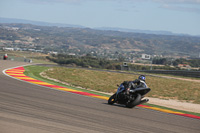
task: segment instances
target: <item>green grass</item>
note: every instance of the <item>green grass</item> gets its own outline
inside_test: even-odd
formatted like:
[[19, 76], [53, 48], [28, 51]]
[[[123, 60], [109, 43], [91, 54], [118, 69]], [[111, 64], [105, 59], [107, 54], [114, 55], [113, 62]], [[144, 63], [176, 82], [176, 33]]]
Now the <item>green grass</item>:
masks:
[[49, 69], [49, 67], [39, 66], [34, 66], [30, 65], [32, 66], [24, 66], [25, 70], [24, 74], [28, 76], [36, 79], [44, 81], [42, 80], [48, 80], [49, 82], [49, 80], [40, 76], [40, 72], [42, 72]]

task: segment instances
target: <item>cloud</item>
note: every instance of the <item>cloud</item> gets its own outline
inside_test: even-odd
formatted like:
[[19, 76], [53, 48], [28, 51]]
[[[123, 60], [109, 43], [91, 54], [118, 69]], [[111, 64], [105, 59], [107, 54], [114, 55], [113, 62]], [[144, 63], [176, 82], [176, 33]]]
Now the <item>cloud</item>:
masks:
[[[128, 2], [129, 5], [137, 3], [142, 3], [149, 2], [158, 3], [160, 8], [162, 8], [170, 10], [184, 11], [189, 12], [193, 12], [200, 13], [200, 6], [198, 7], [196, 6], [200, 5], [200, 0], [29, 0], [28, 2], [30, 2], [36, 4], [41, 4], [45, 5], [47, 4], [64, 3], [76, 5], [80, 5], [86, 2], [100, 1], [109, 2], [114, 2], [123, 3]], [[117, 11], [121, 11], [125, 12], [130, 10], [127, 8], [121, 7], [117, 9], [119, 10]], [[28, 0], [21, 0], [26, 2]]]
[[62, 3], [76, 4], [78, 4], [82, 3], [86, 1], [89, 1], [87, 0], [28, 0], [30, 1], [23, 0], [23, 1], [37, 4], [49, 4]]
[[179, 11], [190, 12], [194, 12], [199, 14], [200, 12], [200, 6], [198, 7], [196, 6], [200, 5], [200, 0], [154, 0], [152, 1], [159, 2], [161, 3], [160, 7], [166, 9]]
[[[132, 3], [138, 2], [136, 3], [141, 2], [153, 2], [165, 4], [200, 4], [200, 0], [29, 0], [29, 2], [36, 3], [41, 3], [45, 4], [52, 3], [82, 3], [90, 1], [103, 1], [108, 2], [106, 1], [121, 2], [134, 2]], [[27, 2], [27, 0], [22, 0], [25, 1]]]
[[[127, 0], [125, 1], [139, 2], [154, 2], [159, 3], [174, 4], [200, 4], [200, 0]], [[122, 0], [124, 1], [126, 0]]]
[[187, 12], [191, 12], [200, 13], [200, 0], [130, 0], [128, 1], [137, 2], [152, 2], [160, 4], [160, 6], [158, 7], [170, 10], [182, 11]]
[[200, 0], [150, 0], [152, 1], [162, 3], [175, 4], [200, 4]]
[[191, 12], [200, 13], [200, 8], [190, 7], [186, 6], [188, 7], [184, 6], [180, 6], [174, 5], [164, 4], [166, 5], [162, 5], [161, 8], [163, 8], [173, 10], [180, 11]]

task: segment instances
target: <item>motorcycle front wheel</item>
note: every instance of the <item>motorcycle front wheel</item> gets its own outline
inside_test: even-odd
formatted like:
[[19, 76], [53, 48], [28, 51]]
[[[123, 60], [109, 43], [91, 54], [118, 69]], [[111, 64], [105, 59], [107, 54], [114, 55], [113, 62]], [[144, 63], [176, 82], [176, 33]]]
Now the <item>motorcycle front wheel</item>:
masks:
[[112, 95], [108, 100], [108, 104], [112, 105], [113, 104], [115, 103], [116, 95], [116, 93]]

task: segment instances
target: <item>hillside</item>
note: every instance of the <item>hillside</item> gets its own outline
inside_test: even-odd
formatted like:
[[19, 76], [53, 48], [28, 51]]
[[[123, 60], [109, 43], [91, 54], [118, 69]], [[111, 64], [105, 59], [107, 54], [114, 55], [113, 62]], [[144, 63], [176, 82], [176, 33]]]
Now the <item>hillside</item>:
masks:
[[198, 56], [200, 49], [200, 37], [188, 36], [163, 35], [159, 35], [138, 33], [133, 33], [114, 31], [107, 31], [97, 30], [86, 28], [63, 27], [47, 26], [39, 26], [27, 24], [0, 24], [0, 46], [12, 47], [31, 48], [39, 49], [43, 48], [48, 51], [53, 50], [51, 51], [66, 52], [71, 52], [80, 54], [92, 52], [95, 55], [109, 56], [113, 56], [116, 54], [124, 54], [124, 53], [128, 55], [133, 54], [139, 54], [143, 53], [150, 54], [157, 54], [177, 56], [191, 56], [195, 57]]

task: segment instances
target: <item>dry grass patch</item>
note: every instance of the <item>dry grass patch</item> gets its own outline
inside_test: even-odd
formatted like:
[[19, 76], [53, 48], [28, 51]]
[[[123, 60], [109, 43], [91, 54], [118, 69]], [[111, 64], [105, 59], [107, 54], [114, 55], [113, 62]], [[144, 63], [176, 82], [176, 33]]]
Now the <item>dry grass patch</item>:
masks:
[[[46, 70], [46, 75], [52, 78], [60, 80], [60, 81], [69, 83], [76, 86], [80, 86], [87, 89], [91, 89], [106, 92], [114, 92], [117, 88], [116, 84], [117, 85], [126, 80], [130, 81], [135, 79], [138, 78], [138, 75], [134, 75], [119, 73], [106, 72], [90, 70], [77, 69], [56, 67], [47, 71]], [[148, 95], [148, 96], [166, 99], [174, 99], [192, 102], [195, 103], [200, 103], [200, 83], [188, 81], [183, 81], [179, 80], [162, 78], [154, 77], [147, 76], [147, 80], [146, 81], [149, 86], [152, 90]]]

